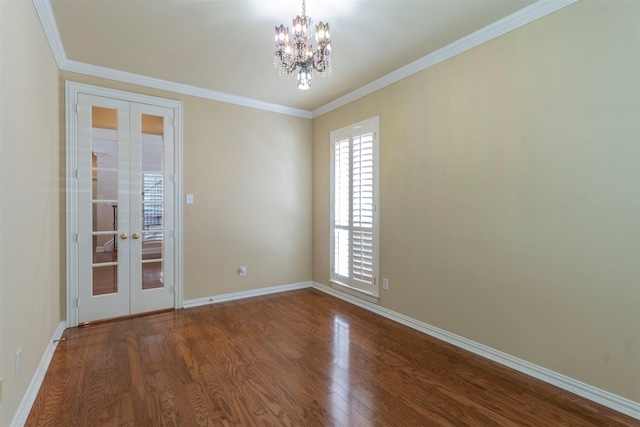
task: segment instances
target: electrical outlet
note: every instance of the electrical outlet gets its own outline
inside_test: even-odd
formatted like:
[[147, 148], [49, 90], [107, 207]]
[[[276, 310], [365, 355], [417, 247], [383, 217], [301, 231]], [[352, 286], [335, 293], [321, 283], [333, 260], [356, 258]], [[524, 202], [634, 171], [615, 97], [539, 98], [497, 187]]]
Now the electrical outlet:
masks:
[[238, 270], [238, 273], [240, 277], [245, 277], [247, 273], [246, 268], [245, 266], [241, 266]]
[[388, 279], [384, 278], [383, 279], [383, 288], [384, 290], [388, 290], [389, 288], [389, 283]]
[[21, 369], [21, 357], [22, 349], [20, 349], [16, 352], [15, 357], [15, 376], [18, 377], [20, 373]]

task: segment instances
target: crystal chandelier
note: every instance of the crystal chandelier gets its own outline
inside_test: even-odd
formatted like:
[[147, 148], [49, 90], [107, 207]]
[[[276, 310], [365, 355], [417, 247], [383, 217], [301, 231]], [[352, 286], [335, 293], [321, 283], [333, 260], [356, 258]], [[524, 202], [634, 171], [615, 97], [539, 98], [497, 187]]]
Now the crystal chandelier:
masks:
[[[329, 24], [320, 22], [314, 29], [312, 19], [306, 16], [305, 0], [302, 0], [302, 14], [293, 19], [293, 29], [292, 36], [293, 42], [290, 41], [289, 28], [282, 25], [275, 27], [275, 44], [277, 49], [274, 55], [274, 64], [279, 71], [279, 76], [288, 76], [293, 74], [299, 66], [297, 75], [298, 89], [303, 90], [309, 90], [314, 70], [324, 77], [331, 73], [331, 50]], [[313, 46], [307, 42], [315, 35], [317, 50], [313, 51]]]

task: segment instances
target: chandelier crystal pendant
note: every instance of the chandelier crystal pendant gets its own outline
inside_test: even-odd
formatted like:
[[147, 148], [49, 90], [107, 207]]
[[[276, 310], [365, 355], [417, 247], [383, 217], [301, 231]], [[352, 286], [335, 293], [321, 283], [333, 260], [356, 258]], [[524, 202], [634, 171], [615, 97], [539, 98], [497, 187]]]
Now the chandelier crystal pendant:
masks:
[[[290, 76], [299, 68], [297, 75], [298, 89], [303, 90], [310, 89], [314, 70], [322, 76], [331, 75], [331, 43], [329, 29], [329, 24], [320, 22], [314, 29], [312, 19], [306, 16], [305, 0], [302, 0], [302, 14], [293, 19], [292, 28], [294, 29], [290, 38], [289, 28], [282, 25], [275, 27], [275, 44], [277, 49], [274, 55], [274, 65], [279, 71], [279, 76]], [[313, 51], [313, 47], [308, 41], [315, 36], [317, 44], [317, 50]]]

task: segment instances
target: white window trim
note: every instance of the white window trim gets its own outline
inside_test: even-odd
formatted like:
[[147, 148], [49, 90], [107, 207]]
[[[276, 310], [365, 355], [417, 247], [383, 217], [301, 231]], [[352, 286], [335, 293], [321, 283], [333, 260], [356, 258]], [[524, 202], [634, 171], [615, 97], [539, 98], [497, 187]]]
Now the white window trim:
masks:
[[332, 288], [343, 292], [360, 298], [373, 303], [377, 304], [379, 300], [379, 296], [371, 294], [361, 290], [344, 284], [336, 280], [331, 279], [330, 282]]
[[[335, 130], [330, 133], [330, 249], [329, 260], [330, 266], [330, 281], [332, 288], [374, 303], [378, 303], [380, 287], [379, 265], [380, 253], [379, 246], [380, 191], [379, 178], [380, 172], [379, 161], [380, 163], [379, 148], [380, 144], [379, 115], [357, 123]], [[374, 202], [373, 225], [373, 285], [372, 292], [368, 292], [348, 285], [336, 279], [334, 272], [334, 177], [334, 144], [336, 141], [336, 136], [348, 131], [355, 133], [362, 127], [371, 127], [374, 133], [373, 152], [373, 196]]]

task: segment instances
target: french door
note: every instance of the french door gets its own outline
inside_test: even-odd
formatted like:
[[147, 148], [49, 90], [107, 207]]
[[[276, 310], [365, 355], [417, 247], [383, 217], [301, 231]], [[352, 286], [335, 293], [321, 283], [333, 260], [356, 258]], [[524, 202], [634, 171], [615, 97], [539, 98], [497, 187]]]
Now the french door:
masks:
[[78, 91], [75, 95], [75, 177], [70, 177], [74, 184], [71, 189], [75, 203], [75, 217], [70, 225], [76, 230], [76, 249], [75, 284], [77, 292], [75, 302], [76, 324], [176, 307], [176, 234], [175, 121], [175, 110], [169, 107], [86, 93]]

